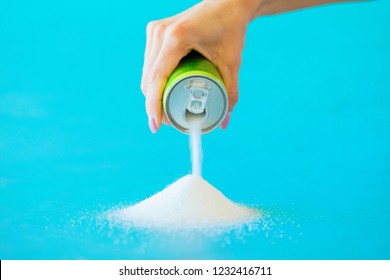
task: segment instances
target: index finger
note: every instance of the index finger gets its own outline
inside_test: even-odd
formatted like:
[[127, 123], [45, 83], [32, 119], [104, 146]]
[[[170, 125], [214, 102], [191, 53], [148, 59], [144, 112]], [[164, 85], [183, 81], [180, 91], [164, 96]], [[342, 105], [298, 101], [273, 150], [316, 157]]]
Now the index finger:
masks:
[[180, 61], [189, 51], [185, 47], [184, 49], [176, 38], [171, 37], [164, 40], [160, 51], [149, 73], [145, 73], [148, 77], [147, 82], [148, 80], [146, 99], [146, 110], [149, 118], [153, 118], [153, 120], [157, 129], [161, 126], [162, 118], [162, 97], [164, 88], [169, 77]]

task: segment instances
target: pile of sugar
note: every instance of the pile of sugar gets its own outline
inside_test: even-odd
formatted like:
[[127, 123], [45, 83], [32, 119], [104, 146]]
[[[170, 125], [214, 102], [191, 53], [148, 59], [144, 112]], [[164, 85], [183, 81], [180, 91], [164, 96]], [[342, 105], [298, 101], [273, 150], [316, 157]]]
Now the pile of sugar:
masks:
[[111, 218], [124, 222], [130, 223], [133, 227], [160, 228], [178, 228], [199, 227], [219, 225], [228, 225], [240, 223], [250, 220], [254, 216], [255, 211], [249, 208], [238, 205], [227, 198], [219, 191], [199, 176], [193, 175], [186, 175], [175, 182], [160, 192], [141, 202], [135, 205], [115, 211], [111, 213]]

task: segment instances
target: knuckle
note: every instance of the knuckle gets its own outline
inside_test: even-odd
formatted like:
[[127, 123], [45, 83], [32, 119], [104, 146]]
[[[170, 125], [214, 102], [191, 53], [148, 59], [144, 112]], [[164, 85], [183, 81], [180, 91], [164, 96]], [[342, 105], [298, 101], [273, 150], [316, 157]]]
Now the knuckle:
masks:
[[225, 51], [219, 54], [218, 55], [218, 61], [220, 61], [221, 66], [229, 71], [231, 75], [235, 75], [238, 72], [242, 62], [242, 54], [236, 52], [236, 51], [231, 52], [227, 52]]
[[242, 56], [240, 55], [235, 55], [229, 59], [228, 60], [226, 67], [230, 69], [232, 75], [238, 75], [239, 70], [241, 66], [242, 60]]
[[149, 83], [156, 83], [158, 81], [163, 79], [167, 77], [166, 73], [163, 72], [161, 68], [157, 67], [153, 67], [153, 68], [149, 74], [148, 84]]
[[237, 103], [239, 98], [238, 91], [230, 91], [229, 95], [229, 99], [230, 103], [232, 103], [234, 105]]
[[173, 24], [169, 26], [168, 26], [166, 30], [165, 36], [169, 39], [174, 43], [177, 43], [184, 39], [186, 34], [186, 29], [184, 25], [182, 24]]
[[238, 90], [237, 88], [235, 89], [231, 89], [228, 94], [229, 96], [229, 110], [230, 112], [237, 103], [239, 98]]
[[146, 31], [147, 29], [147, 36], [156, 36], [161, 37], [164, 33], [167, 26], [167, 25], [164, 20], [156, 20], [148, 23], [147, 26]]
[[167, 28], [167, 24], [161, 21], [162, 22], [158, 22], [153, 29], [153, 35], [161, 38], [162, 37], [163, 37], [165, 33]]
[[148, 23], [146, 27], [146, 31], [147, 35], [150, 35], [152, 32], [156, 23], [155, 21], [152, 21]]
[[236, 57], [235, 55], [234, 63], [235, 67], [239, 68], [241, 66], [242, 60], [242, 55], [237, 55]]
[[157, 20], [153, 21], [151, 21], [147, 24], [146, 29], [147, 32], [150, 33], [154, 30], [154, 29], [159, 23], [159, 21]]

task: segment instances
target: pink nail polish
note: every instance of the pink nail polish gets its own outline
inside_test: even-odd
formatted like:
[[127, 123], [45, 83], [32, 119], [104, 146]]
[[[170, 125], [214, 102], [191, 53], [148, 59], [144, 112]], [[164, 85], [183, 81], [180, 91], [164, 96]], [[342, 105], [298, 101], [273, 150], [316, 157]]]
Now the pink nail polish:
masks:
[[157, 131], [158, 130], [156, 125], [155, 120], [153, 117], [149, 117], [148, 121], [149, 127], [152, 133], [155, 134]]
[[223, 121], [220, 126], [224, 131], [227, 127], [230, 121], [231, 113], [232, 112], [228, 112], [226, 115], [225, 119]]

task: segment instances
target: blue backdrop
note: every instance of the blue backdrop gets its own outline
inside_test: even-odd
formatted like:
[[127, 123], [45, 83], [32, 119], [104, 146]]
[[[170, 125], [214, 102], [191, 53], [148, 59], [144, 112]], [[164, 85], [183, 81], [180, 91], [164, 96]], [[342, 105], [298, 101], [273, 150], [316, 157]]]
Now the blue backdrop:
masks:
[[96, 216], [113, 206], [139, 201], [155, 193], [191, 169], [187, 136], [165, 126], [155, 136], [149, 132], [140, 85], [146, 22], [176, 14], [198, 1], [29, 1], [17, 0], [0, 2], [0, 259], [117, 259], [190, 258], [207, 259], [388, 259], [390, 255], [390, 50], [390, 2], [384, 1], [334, 5], [257, 19], [249, 26], [240, 77], [240, 98], [227, 131], [217, 130], [203, 137], [204, 151], [203, 176], [234, 201], [257, 206], [265, 211], [265, 217], [256, 225], [218, 235], [192, 232], [169, 234], [111, 227]]

